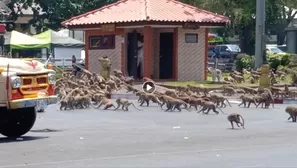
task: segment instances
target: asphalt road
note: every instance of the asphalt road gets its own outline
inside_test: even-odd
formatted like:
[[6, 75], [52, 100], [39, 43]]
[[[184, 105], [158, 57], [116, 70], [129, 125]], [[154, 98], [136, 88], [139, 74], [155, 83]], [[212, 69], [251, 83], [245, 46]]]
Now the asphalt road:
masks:
[[139, 168], [208, 168], [279, 167], [297, 167], [295, 159], [297, 155], [296, 134], [297, 123], [288, 122], [284, 109], [285, 105], [275, 105], [275, 109], [257, 109], [253, 107], [249, 109], [235, 107], [222, 109], [225, 113], [238, 112], [244, 116], [246, 129], [230, 129], [230, 123], [226, 120], [227, 115], [220, 114], [216, 115], [212, 114], [208, 115], [198, 114], [193, 111], [173, 112], [172, 113], [161, 111], [159, 107], [142, 108], [144, 111], [138, 111], [131, 108], [129, 112], [117, 111], [106, 111], [90, 109], [60, 112], [55, 105], [48, 107], [47, 112], [40, 115], [33, 130], [22, 138], [15, 140], [9, 140], [0, 136], [0, 168], [15, 168], [19, 167], [34, 168]]

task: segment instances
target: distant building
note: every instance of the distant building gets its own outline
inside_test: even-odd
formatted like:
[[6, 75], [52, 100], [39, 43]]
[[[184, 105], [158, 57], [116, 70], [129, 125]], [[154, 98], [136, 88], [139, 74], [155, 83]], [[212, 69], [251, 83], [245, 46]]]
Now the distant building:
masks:
[[84, 39], [85, 33], [83, 30], [72, 30], [66, 29], [62, 29], [58, 32], [64, 36], [72, 37], [73, 38], [80, 41], [85, 42], [85, 37]]

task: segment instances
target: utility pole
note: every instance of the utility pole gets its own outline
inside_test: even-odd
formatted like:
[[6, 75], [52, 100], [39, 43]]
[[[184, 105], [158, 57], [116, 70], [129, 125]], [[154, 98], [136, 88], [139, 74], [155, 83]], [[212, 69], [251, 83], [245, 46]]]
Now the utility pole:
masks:
[[265, 23], [265, 0], [256, 0], [256, 25], [255, 50], [256, 50], [255, 55], [255, 68], [257, 68], [261, 67], [261, 74], [259, 82], [259, 87], [262, 88], [266, 88], [270, 87], [270, 80], [269, 76], [270, 70], [269, 66], [267, 62], [266, 55], [266, 42]]
[[266, 43], [265, 24], [265, 0], [256, 0], [256, 20], [255, 45], [255, 68], [260, 68], [263, 63], [264, 60], [263, 59], [266, 55]]

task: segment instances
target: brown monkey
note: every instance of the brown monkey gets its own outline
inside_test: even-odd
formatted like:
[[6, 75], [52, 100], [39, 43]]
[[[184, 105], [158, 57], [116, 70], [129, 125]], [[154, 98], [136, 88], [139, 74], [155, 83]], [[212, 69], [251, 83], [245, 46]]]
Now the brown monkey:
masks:
[[[207, 101], [202, 101], [202, 109], [196, 113], [200, 113], [202, 110], [204, 114], [208, 114], [211, 109], [217, 114], [220, 114], [218, 113], [220, 112], [215, 109], [218, 108], [224, 115], [224, 112], [218, 107], [216, 107], [216, 106], [213, 102]], [[204, 113], [205, 110], [206, 110], [208, 111]]]
[[232, 114], [229, 114], [227, 118], [230, 123], [231, 123], [232, 129], [234, 129], [234, 127], [233, 122], [235, 122], [239, 128], [240, 126], [241, 125], [243, 129], [245, 129], [244, 126], [244, 121], [243, 117], [239, 114], [235, 113], [230, 113]]
[[296, 122], [297, 110], [297, 106], [287, 106], [285, 110], [285, 112], [289, 114], [291, 116], [287, 119], [289, 120], [292, 119], [292, 122]]
[[175, 91], [167, 90], [166, 90], [164, 94], [174, 98], [177, 98], [178, 97]]
[[127, 84], [126, 86], [127, 88], [125, 89], [127, 89], [126, 93], [132, 92], [134, 94], [138, 92], [139, 92], [139, 90], [135, 88], [131, 85]]
[[223, 87], [224, 92], [223, 90], [224, 95], [226, 92], [228, 96], [231, 96], [237, 93], [235, 89], [232, 87], [226, 86], [228, 87]]
[[173, 98], [167, 95], [161, 95], [160, 97], [159, 95], [159, 99], [161, 103], [160, 105], [162, 109], [163, 105], [167, 104], [167, 102], [170, 98], [171, 99]]
[[171, 111], [175, 110], [176, 108], [180, 113], [181, 111], [181, 105], [184, 105], [186, 110], [188, 110], [188, 108], [187, 103], [182, 100], [174, 98], [170, 98], [172, 99], [167, 99], [166, 103], [167, 107], [168, 108], [164, 111], [166, 112], [170, 110]]
[[155, 103], [158, 103], [160, 105], [161, 103], [159, 99], [153, 94], [151, 94], [143, 92], [139, 92], [135, 94], [138, 96], [139, 96], [138, 102], [142, 103], [140, 105], [141, 107], [144, 103], [148, 104], [146, 105], [149, 106], [149, 101], [151, 101]]
[[114, 110], [116, 110], [121, 106], [122, 106], [122, 110], [127, 111], [128, 111], [128, 107], [131, 105], [133, 105], [135, 109], [140, 110], [138, 111], [142, 111], [142, 110], [137, 108], [133, 102], [125, 98], [119, 98], [116, 100], [117, 106]]
[[91, 104], [92, 106], [91, 102], [91, 99], [89, 95], [76, 95], [78, 96], [74, 96], [74, 103], [73, 103], [76, 108], [88, 108]]
[[[239, 107], [243, 104], [245, 108], [246, 106], [247, 105], [247, 108], [249, 108], [252, 102], [256, 107], [257, 107], [255, 98], [251, 96], [243, 95], [242, 94], [239, 98], [243, 101], [237, 106]], [[247, 104], [245, 103], [249, 103]]]
[[210, 94], [210, 98], [215, 104], [216, 102], [217, 106], [221, 105], [221, 109], [223, 107], [225, 107], [227, 106], [225, 103], [226, 100], [227, 102], [228, 103], [230, 107], [232, 107], [230, 103], [226, 97], [225, 99], [225, 97], [212, 94], [211, 96]]
[[64, 99], [59, 102], [60, 106], [60, 110], [62, 110], [64, 107], [64, 110], [68, 110], [66, 109], [68, 108], [72, 110], [74, 110], [73, 103], [74, 99], [73, 96], [69, 96], [69, 97]]
[[201, 106], [202, 105], [202, 101], [204, 101], [203, 98], [200, 98], [192, 97], [189, 101], [188, 103], [190, 104], [189, 108], [193, 107], [191, 106], [195, 107], [196, 110], [198, 110], [198, 106]]
[[262, 99], [270, 100], [272, 102], [272, 106], [274, 109], [274, 98], [272, 92], [267, 88], [262, 89], [265, 90], [263, 91], [265, 92], [260, 95], [264, 98]]
[[109, 99], [106, 97], [102, 95], [101, 94], [101, 98], [100, 96], [101, 100], [97, 108], [96, 106], [96, 109], [99, 109], [103, 104], [104, 106], [104, 110], [109, 109], [111, 107], [112, 107], [116, 108], [112, 102], [111, 103], [111, 99]]
[[247, 87], [242, 86], [244, 87], [240, 87], [240, 89], [244, 90], [246, 94], [250, 94], [254, 95], [258, 92], [253, 88]]

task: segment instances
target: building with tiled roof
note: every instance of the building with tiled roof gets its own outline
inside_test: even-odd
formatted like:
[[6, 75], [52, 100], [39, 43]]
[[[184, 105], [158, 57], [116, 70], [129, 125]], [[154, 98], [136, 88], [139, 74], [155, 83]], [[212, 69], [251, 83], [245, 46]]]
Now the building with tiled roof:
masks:
[[89, 70], [93, 72], [99, 72], [100, 68], [98, 58], [102, 56], [108, 56], [111, 60], [113, 69], [119, 69], [130, 76], [138, 76], [141, 71], [136, 67], [139, 65], [137, 59], [139, 35], [142, 34], [144, 38], [143, 43], [143, 60], [141, 66], [143, 73], [141, 76], [156, 79], [191, 80], [205, 80], [207, 76], [208, 28], [224, 27], [229, 21], [227, 17], [194, 7], [180, 2], [176, 0], [120, 0], [114, 3], [72, 18], [61, 23], [69, 29], [74, 29], [85, 30], [86, 54], [86, 65]]

